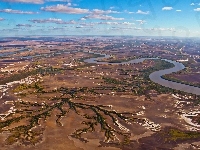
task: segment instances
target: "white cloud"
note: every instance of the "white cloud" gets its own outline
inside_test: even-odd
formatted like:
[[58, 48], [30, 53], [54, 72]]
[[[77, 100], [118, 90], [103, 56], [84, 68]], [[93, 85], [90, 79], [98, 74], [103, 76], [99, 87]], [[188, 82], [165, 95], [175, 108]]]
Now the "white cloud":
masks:
[[130, 27], [112, 27], [107, 29], [111, 30], [142, 30], [142, 28]]
[[97, 14], [105, 14], [114, 13], [118, 13], [120, 12], [109, 10], [105, 10], [107, 11], [97, 9], [93, 9], [92, 12], [92, 13]]
[[193, 10], [195, 11], [200, 11], [200, 8], [196, 8], [196, 9]]
[[0, 18], [0, 21], [6, 20], [4, 18]]
[[71, 14], [82, 14], [89, 13], [89, 10], [87, 9], [75, 8], [67, 6], [68, 5], [56, 4], [58, 5], [52, 6], [43, 7], [40, 9], [44, 11], [57, 12]]
[[[90, 24], [95, 25], [96, 24], [101, 25], [125, 25], [130, 26], [128, 25], [133, 25], [136, 23], [124, 22], [118, 22], [108, 21], [105, 21], [101, 22], [94, 22], [89, 24], [92, 25]], [[84, 23], [80, 25], [86, 24]]]
[[163, 7], [162, 10], [172, 10], [174, 8], [172, 7]]
[[76, 26], [76, 28], [84, 28], [84, 26]]
[[58, 27], [51, 27], [51, 26], [47, 29], [50, 31], [60, 30], [64, 30], [64, 28]]
[[130, 12], [126, 10], [124, 10], [124, 12], [130, 14], [134, 14], [136, 12]]
[[54, 18], [50, 18], [48, 19], [35, 19], [29, 20], [30, 22], [37, 23], [61, 23], [64, 21], [61, 19]]
[[200, 3], [191, 3], [190, 5], [192, 6], [199, 5], [200, 5]]
[[19, 14], [37, 14], [38, 12], [25, 11], [17, 10], [7, 9], [4, 9], [0, 10], [0, 12], [10, 13]]
[[143, 14], [145, 15], [149, 14], [149, 11], [144, 12], [144, 11], [139, 10], [135, 13], [139, 14]]
[[67, 21], [60, 23], [63, 24], [76, 24], [76, 21], [72, 20], [69, 21], [65, 22]]
[[145, 30], [158, 31], [175, 31], [175, 29], [173, 28], [151, 28], [149, 29], [145, 29]]
[[135, 21], [139, 22], [140, 25], [146, 23], [148, 21], [142, 20], [137, 20]]
[[93, 14], [107, 14], [114, 13], [118, 13], [120, 12], [110, 10], [106, 10], [94, 9], [90, 11], [89, 9], [76, 8], [72, 7], [71, 8], [72, 4], [70, 3], [69, 3], [65, 5], [61, 4], [58, 4], [54, 6], [52, 6], [42, 7], [41, 10], [53, 12], [67, 13], [70, 14], [86, 14], [84, 13]]
[[131, 27], [112, 27], [108, 29], [117, 30], [143, 30], [146, 31], [144, 30], [149, 31], [168, 31], [175, 32], [175, 29], [173, 28], [145, 28]]
[[77, 23], [73, 20], [68, 21], [64, 21], [61, 19], [54, 18], [51, 18], [47, 19], [35, 19], [29, 20], [30, 22], [37, 23], [49, 23], [64, 24], [75, 24]]
[[124, 18], [115, 18], [111, 16], [98, 14], [93, 14], [83, 17], [86, 19], [93, 19], [106, 20], [124, 20]]
[[32, 27], [32, 25], [30, 24], [18, 24], [15, 26], [20, 27]]
[[120, 24], [124, 25], [134, 25], [136, 23], [124, 22]]
[[68, 6], [72, 6], [72, 4], [70, 0], [46, 0], [44, 1], [51, 2], [66, 2], [68, 3], [64, 5]]
[[[78, 25], [86, 27], [91, 27], [95, 25], [95, 23], [81, 23]], [[97, 24], [97, 23], [96, 22], [96, 24]]]
[[42, 0], [4, 0], [2, 1], [11, 2], [15, 2], [28, 3], [39, 4], [43, 4], [45, 2]]
[[113, 27], [109, 29], [113, 30], [128, 30], [135, 29], [135, 27]]
[[176, 10], [176, 12], [181, 12], [183, 10]]
[[44, 1], [51, 2], [66, 2], [70, 3], [72, 1], [70, 0], [46, 0]]
[[89, 29], [93, 28], [94, 24], [90, 24], [92, 23], [88, 24], [84, 23], [86, 24], [81, 24], [74, 27], [77, 28], [82, 28]]
[[116, 22], [98, 22], [98, 24], [102, 24], [111, 25], [118, 25], [120, 23]]
[[80, 20], [85, 21], [86, 19], [85, 18], [81, 18]]

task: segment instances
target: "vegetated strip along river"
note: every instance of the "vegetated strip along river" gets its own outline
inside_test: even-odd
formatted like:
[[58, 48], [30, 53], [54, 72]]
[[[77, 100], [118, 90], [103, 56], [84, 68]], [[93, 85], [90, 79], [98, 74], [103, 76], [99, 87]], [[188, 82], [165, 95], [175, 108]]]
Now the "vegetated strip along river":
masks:
[[[175, 67], [168, 69], [156, 71], [150, 74], [149, 77], [152, 81], [161, 85], [167, 87], [185, 92], [194, 94], [199, 95], [200, 95], [200, 88], [197, 87], [184, 84], [171, 81], [166, 80], [161, 77], [162, 76], [166, 74], [171, 74], [169, 73], [177, 72], [185, 68], [185, 66], [181, 63], [175, 61], [164, 59], [160, 59], [168, 62], [169, 62], [175, 65], [173, 66]], [[102, 56], [104, 57], [101, 57], [85, 59], [84, 62], [90, 63], [101, 64], [113, 64], [117, 65], [122, 64], [134, 63], [138, 63], [142, 62], [146, 59], [158, 59], [160, 58], [143, 58], [131, 60], [127, 62], [115, 63], [101, 62], [97, 62], [97, 60], [105, 58], [108, 58], [112, 56], [108, 55], [99, 53], [88, 52], [90, 53], [103, 55]]]

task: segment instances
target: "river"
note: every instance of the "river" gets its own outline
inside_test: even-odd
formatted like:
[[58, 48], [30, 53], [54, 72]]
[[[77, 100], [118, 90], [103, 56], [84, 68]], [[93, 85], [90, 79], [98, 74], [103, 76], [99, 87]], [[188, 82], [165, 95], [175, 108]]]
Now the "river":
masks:
[[[177, 72], [184, 69], [186, 67], [183, 64], [175, 61], [165, 59], [161, 59], [171, 63], [175, 65], [174, 66], [173, 68], [156, 71], [150, 74], [149, 77], [152, 81], [166, 87], [173, 89], [179, 90], [185, 92], [194, 94], [199, 95], [200, 95], [200, 88], [193, 86], [187, 85], [180, 83], [175, 82], [166, 80], [162, 78], [163, 75], [168, 74], [175, 72]], [[102, 55], [102, 57], [92, 58], [86, 59], [83, 61], [87, 63], [104, 64], [109, 64], [116, 65], [123, 64], [138, 63], [142, 62], [147, 59], [158, 59], [160, 58], [146, 58], [134, 59], [127, 62], [117, 63], [111, 63], [98, 61], [96, 61], [104, 58], [108, 58], [112, 56], [110, 55], [98, 53], [89, 52], [89, 53], [98, 54]]]

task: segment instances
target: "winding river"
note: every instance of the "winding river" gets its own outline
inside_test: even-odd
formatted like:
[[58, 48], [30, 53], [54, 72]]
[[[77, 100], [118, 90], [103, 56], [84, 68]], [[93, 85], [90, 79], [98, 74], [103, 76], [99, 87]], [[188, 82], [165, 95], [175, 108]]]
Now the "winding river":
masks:
[[[149, 76], [152, 81], [161, 85], [169, 88], [178, 90], [193, 94], [200, 95], [200, 88], [197, 87], [184, 84], [171, 81], [166, 80], [161, 77], [162, 76], [166, 74], [171, 74], [169, 73], [177, 72], [185, 68], [185, 66], [181, 63], [174, 61], [165, 59], [161, 59], [171, 63], [175, 65], [174, 66], [173, 68], [156, 71], [150, 74]], [[104, 58], [108, 58], [112, 56], [108, 55], [99, 53], [88, 52], [90, 53], [103, 55], [101, 56], [103, 57], [92, 58], [86, 59], [83, 61], [88, 63], [103, 64], [112, 64], [116, 65], [123, 64], [138, 63], [142, 62], [147, 59], [158, 59], [160, 58], [143, 58], [131, 60], [127, 62], [116, 63], [112, 63], [97, 61]]]

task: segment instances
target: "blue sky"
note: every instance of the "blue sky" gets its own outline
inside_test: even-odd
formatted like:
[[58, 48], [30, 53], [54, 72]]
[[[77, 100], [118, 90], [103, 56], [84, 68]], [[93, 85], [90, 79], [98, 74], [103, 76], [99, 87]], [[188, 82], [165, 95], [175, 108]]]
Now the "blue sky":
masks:
[[123, 0], [0, 0], [0, 30], [1, 36], [46, 35], [122, 35], [145, 36], [169, 36], [198, 37], [200, 36], [200, 0]]

